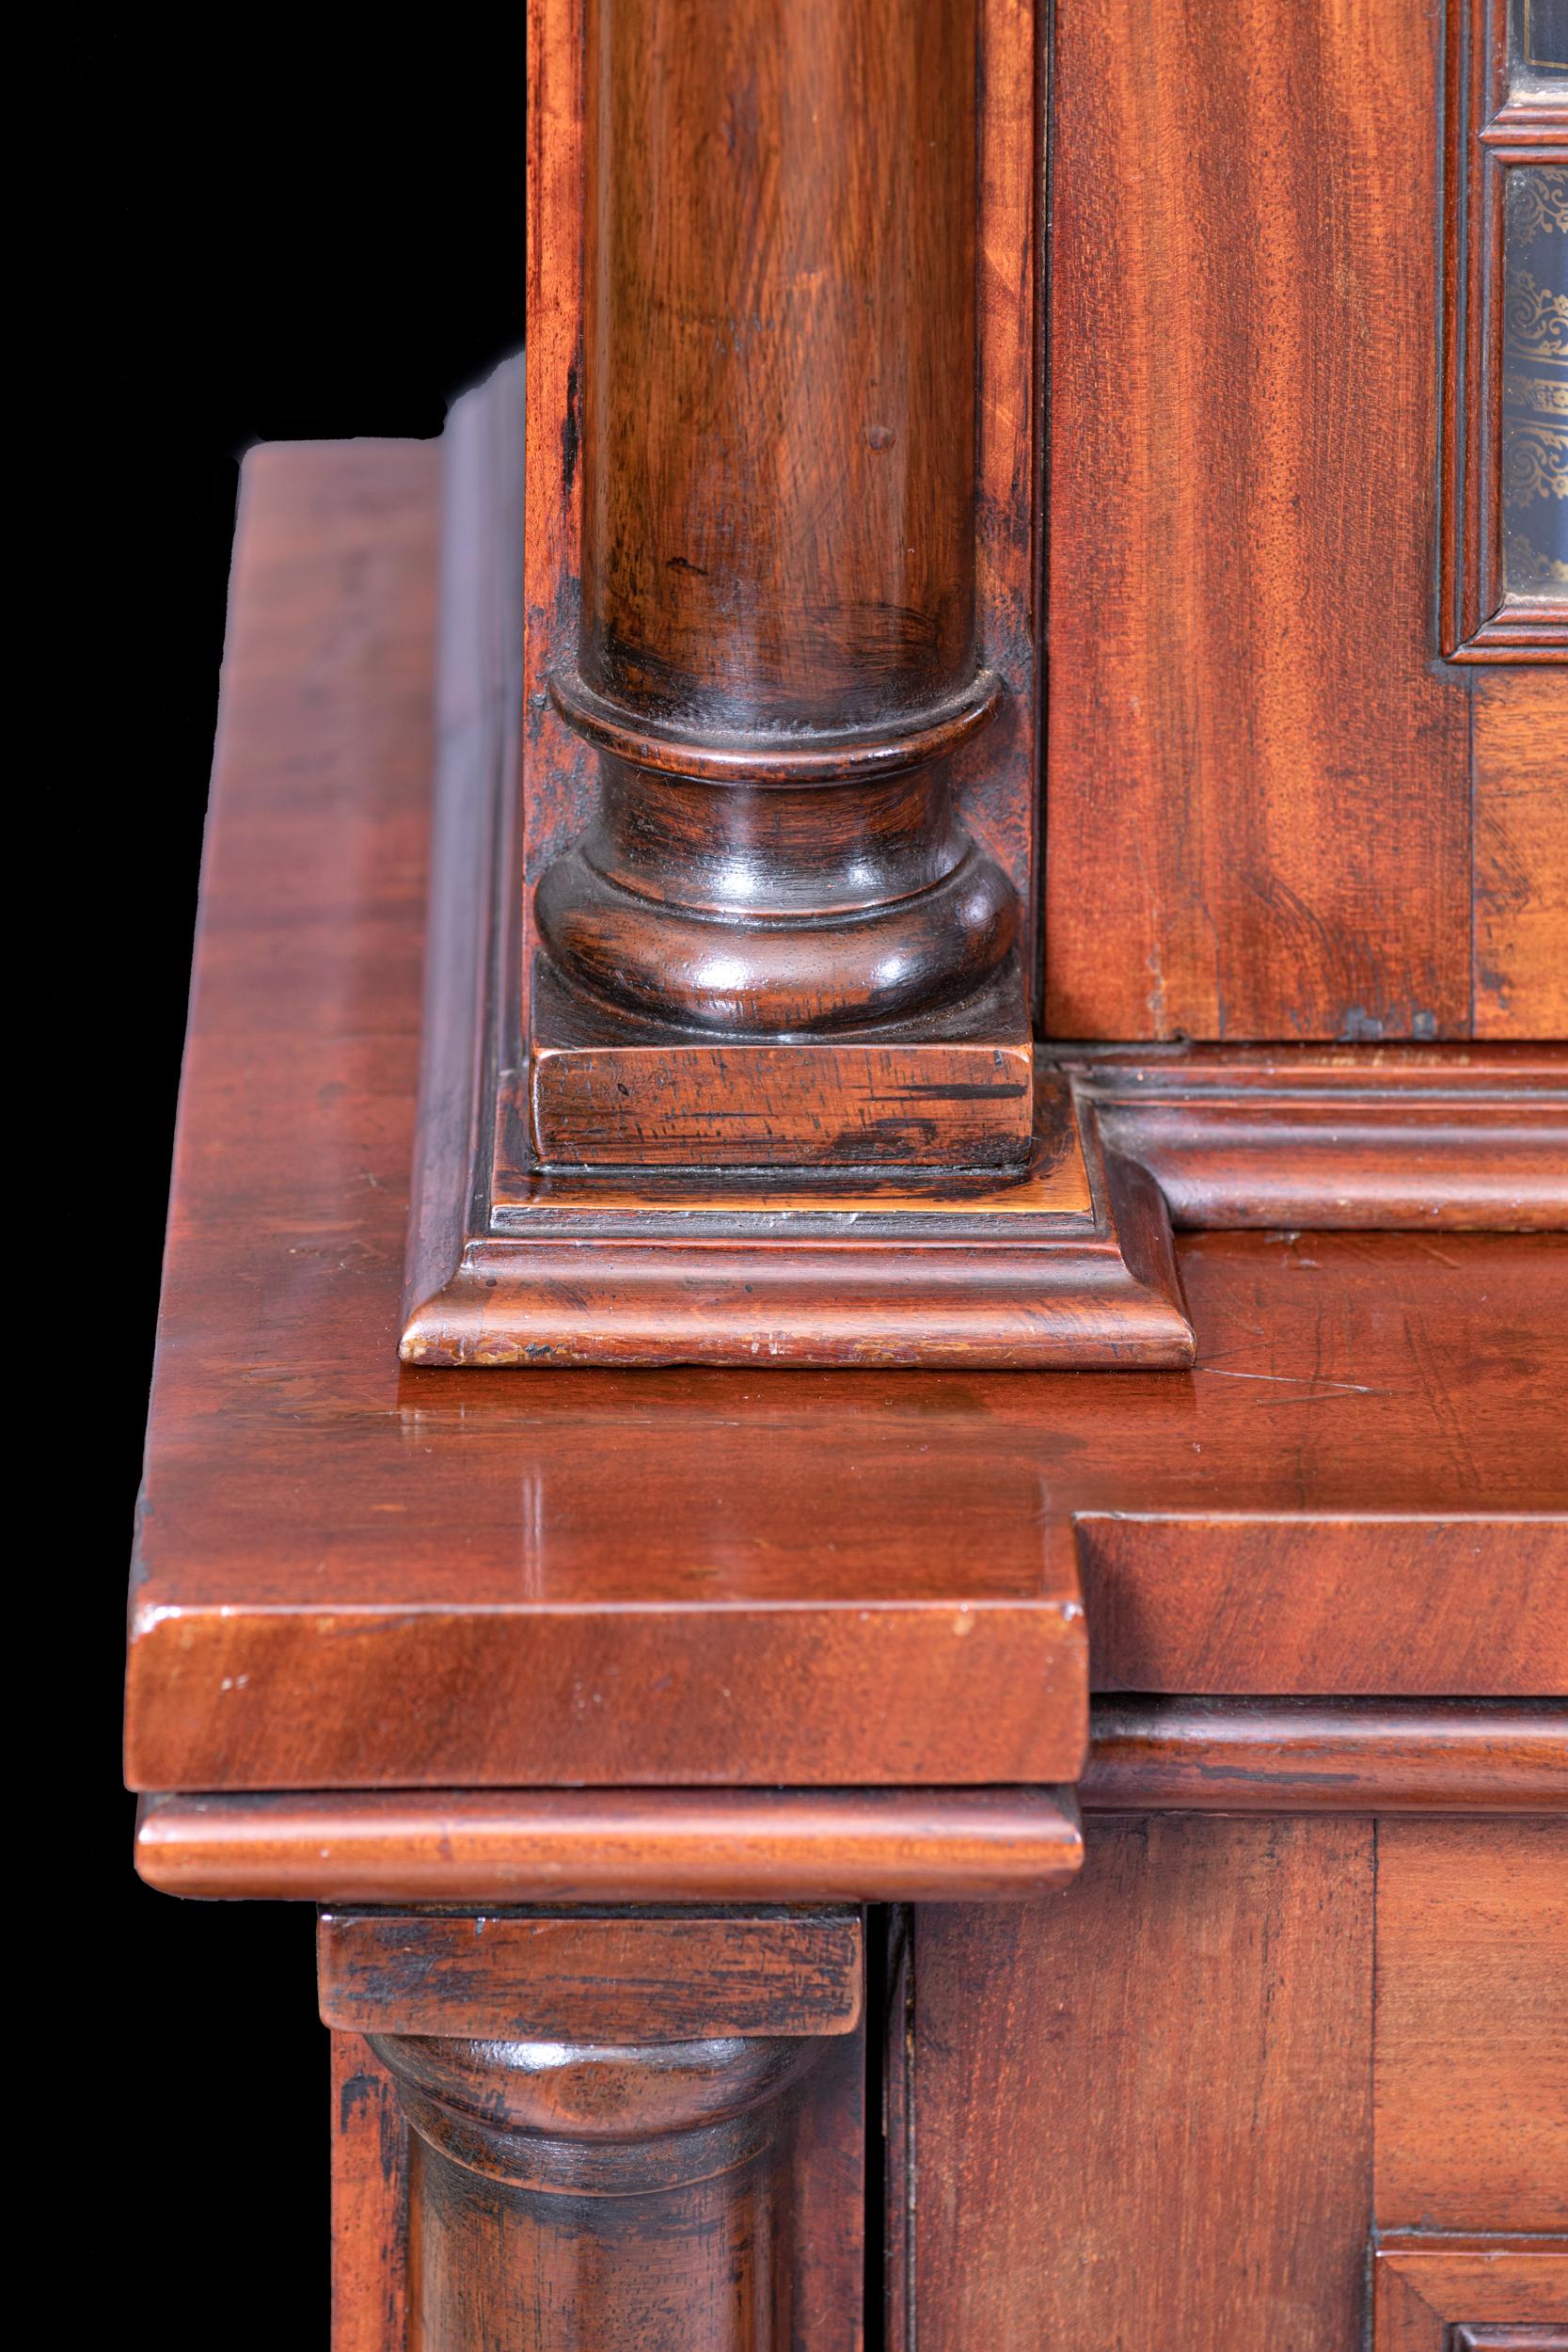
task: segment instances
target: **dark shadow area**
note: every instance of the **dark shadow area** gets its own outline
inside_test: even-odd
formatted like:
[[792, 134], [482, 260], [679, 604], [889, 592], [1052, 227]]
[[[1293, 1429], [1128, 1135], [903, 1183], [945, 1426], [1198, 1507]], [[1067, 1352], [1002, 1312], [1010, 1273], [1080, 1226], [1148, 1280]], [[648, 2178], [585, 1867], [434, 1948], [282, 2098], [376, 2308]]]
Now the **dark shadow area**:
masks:
[[150, 22], [134, 14], [56, 37], [43, 74], [51, 164], [35, 228], [47, 317], [29, 347], [50, 502], [40, 605], [60, 652], [65, 771], [40, 780], [51, 871], [71, 881], [67, 948], [42, 981], [72, 1179], [89, 1134], [97, 1278], [110, 1290], [109, 1340], [94, 1342], [87, 1422], [70, 1428], [68, 1566], [83, 1587], [56, 1638], [71, 1645], [71, 1883], [95, 1927], [94, 2039], [116, 2057], [93, 2094], [116, 2184], [105, 2199], [119, 2244], [96, 2249], [87, 2290], [174, 2348], [222, 2342], [228, 2352], [327, 2343], [326, 2042], [315, 2021], [311, 1918], [305, 1908], [179, 1904], [143, 1889], [130, 1869], [132, 1811], [118, 1784], [122, 1602], [143, 1432], [239, 457], [256, 439], [437, 435], [449, 399], [522, 339], [524, 255], [523, 9], [483, 6], [379, 18], [361, 10], [223, 12]]

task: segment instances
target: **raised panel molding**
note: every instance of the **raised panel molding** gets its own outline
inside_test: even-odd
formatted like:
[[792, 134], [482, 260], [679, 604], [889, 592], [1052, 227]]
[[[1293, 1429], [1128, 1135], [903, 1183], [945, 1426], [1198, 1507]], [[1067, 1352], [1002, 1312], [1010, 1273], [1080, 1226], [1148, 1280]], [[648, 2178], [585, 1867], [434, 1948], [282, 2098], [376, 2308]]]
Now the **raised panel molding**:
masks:
[[1513, 173], [1568, 167], [1568, 105], [1560, 96], [1519, 95], [1511, 88], [1507, 0], [1450, 0], [1448, 46], [1449, 168], [1447, 175], [1444, 548], [1443, 552], [1443, 651], [1455, 662], [1535, 663], [1568, 661], [1568, 600], [1555, 584], [1533, 596], [1510, 587], [1505, 565], [1506, 506], [1504, 475], [1505, 221]]
[[1560, 2352], [1568, 2344], [1568, 2238], [1449, 2238], [1386, 2240], [1374, 2249], [1374, 2352]]

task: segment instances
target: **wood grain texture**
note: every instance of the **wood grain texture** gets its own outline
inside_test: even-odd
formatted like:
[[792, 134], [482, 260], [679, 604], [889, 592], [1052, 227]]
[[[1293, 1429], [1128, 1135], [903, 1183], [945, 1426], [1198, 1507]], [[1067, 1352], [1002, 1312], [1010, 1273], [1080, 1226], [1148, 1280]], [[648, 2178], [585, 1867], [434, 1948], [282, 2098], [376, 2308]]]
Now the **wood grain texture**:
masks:
[[1265, 1813], [1568, 1813], [1568, 1705], [1466, 1702], [1145, 1699], [1101, 1699], [1093, 1708], [1090, 1755], [1076, 1792], [1085, 1808], [1128, 1812], [1170, 1808]]
[[1376, 2217], [1383, 2230], [1548, 2231], [1568, 2225], [1568, 1822], [1543, 1820], [1480, 1824], [1403, 1821], [1380, 1824], [1378, 1835], [1376, 2098]]
[[[497, 1397], [511, 1431], [486, 1474], [466, 1441], [429, 1449], [439, 1383], [396, 1369], [397, 1296], [418, 1041], [420, 924], [429, 762], [435, 478], [420, 450], [398, 471], [373, 444], [252, 462], [237, 577], [229, 702], [215, 783], [197, 1024], [185, 1073], [152, 1479], [143, 1502], [142, 1541], [204, 1555], [228, 1591], [209, 1629], [248, 1628], [273, 1663], [225, 1661], [195, 1708], [226, 1749], [261, 1740], [239, 1772], [280, 1786], [669, 1780], [727, 1782], [759, 1730], [760, 1781], [1060, 1780], [1075, 1772], [1085, 1736], [1084, 1639], [1069, 1536], [1044, 1531], [1033, 1472], [999, 1524], [991, 1481], [960, 1544], [975, 1572], [934, 1615], [864, 1480], [864, 1448], [811, 1449], [822, 1504], [836, 1485], [846, 1509], [827, 1548], [800, 1521], [795, 1471], [773, 1456], [768, 1412], [756, 1416], [745, 1485], [771, 1522], [759, 1543], [733, 1524], [731, 1491], [668, 1422], [668, 1465], [699, 1486], [654, 1506], [666, 1548], [662, 1571], [643, 1540], [589, 1544], [630, 1607], [599, 1608], [529, 1554], [614, 1501], [612, 1397], [590, 1381], [580, 1446], [542, 1454], [578, 1464], [548, 1498], [513, 1449], [535, 1418]], [[189, 1764], [195, 1619], [142, 1586], [141, 1630], [163, 1655], [132, 1701], [132, 1747], [145, 1761], [143, 1696]], [[370, 1588], [322, 1613], [321, 1561], [345, 1565], [357, 1544], [338, 1508], [356, 1493], [348, 1517], [383, 1566], [421, 1554], [434, 1580], [422, 1593]], [[254, 1614], [209, 1545], [236, 1543], [265, 1583], [293, 1556], [310, 1592], [308, 1630], [264, 1602]], [[918, 1436], [896, 1484], [928, 1516], [940, 1464]], [[319, 866], [301, 837], [303, 807], [320, 811]], [[327, 1741], [311, 1763], [297, 1741], [308, 1717]], [[915, 1662], [931, 1635], [941, 1695]], [[258, 887], [275, 911], [264, 940], [254, 924]], [[458, 1535], [437, 1533], [443, 1486]], [[468, 1381], [446, 1400], [467, 1426]], [[971, 1754], [961, 1772], [943, 1768], [955, 1740]], [[751, 1565], [726, 1583], [736, 1541]], [[1017, 1677], [1010, 1708], [994, 1672]]]
[[783, 14], [758, 0], [701, 11], [679, 0], [588, 0], [581, 664], [586, 682], [642, 717], [727, 734], [875, 725], [965, 684], [974, 667], [976, 0], [805, 0]]
[[[1084, 1515], [1107, 1677], [1138, 1690], [1167, 1655], [1180, 1690], [1275, 1688], [1325, 1693], [1541, 1695], [1568, 1492], [1560, 1406], [1568, 1336], [1568, 1248], [1559, 1236], [1195, 1234], [1179, 1253], [1200, 1357], [1191, 1375], [773, 1372], [514, 1373], [489, 1382], [395, 1363], [418, 1058], [430, 730], [436, 471], [429, 450], [358, 445], [258, 454], [248, 461], [226, 706], [214, 788], [134, 1604], [127, 1768], [140, 1788], [813, 1786], [1053, 1782], [1076, 1775], [1086, 1726], [1071, 1522]], [[1292, 1606], [1262, 1611], [1250, 1597], [1266, 1557]], [[1182, 1591], [1216, 1612], [1183, 1633], [1162, 1597]]]
[[[482, 2341], [512, 2352], [583, 2352], [624, 2342], [705, 2352], [753, 2352], [785, 2339], [852, 2352], [862, 2344], [865, 2052], [859, 2012], [859, 1918], [850, 1919], [854, 1965], [824, 1973], [812, 1963], [822, 1922], [775, 1914], [768, 1922], [687, 1915], [683, 1947], [667, 1945], [672, 1922], [613, 1915], [547, 1922], [532, 1949], [520, 1950], [505, 1921], [431, 1916], [323, 1924], [323, 2007], [333, 2015], [350, 1995], [379, 2024], [373, 2042], [334, 2031], [335, 2352], [455, 2352]], [[780, 1991], [791, 1925], [800, 1928], [803, 1974], [827, 1996], [795, 2007], [794, 2025], [818, 2024], [826, 2037], [751, 2033], [736, 2004], [745, 1983], [763, 2000]], [[457, 2030], [451, 1941], [463, 1931], [489, 1951], [490, 2036], [477, 2041]], [[569, 2021], [620, 2040], [516, 2040], [516, 2032]], [[367, 1968], [361, 1940], [380, 1927], [385, 1964]], [[510, 1982], [515, 2007], [509, 2021], [497, 2004]], [[705, 2029], [699, 2019], [705, 1991], [713, 2002]], [[433, 2033], [386, 2031], [395, 2020]]]
[[697, 1915], [582, 1916], [495, 1913], [439, 1915], [418, 1912], [327, 1910], [318, 1921], [318, 1977], [323, 2022], [337, 2031], [588, 2042], [644, 2042], [767, 2035], [830, 2035], [852, 2032], [862, 2013], [864, 1937], [857, 1912]]
[[[518, 963], [514, 739], [519, 724], [512, 610], [520, 601], [515, 464], [505, 437], [515, 395], [505, 368], [453, 413], [443, 505], [443, 590], [424, 1052], [403, 1354], [412, 1362], [480, 1368], [553, 1363], [779, 1362], [1185, 1364], [1192, 1355], [1162, 1210], [1139, 1170], [1099, 1156], [1090, 1169], [1060, 1082], [1027, 1085], [1032, 1056], [1016, 958], [978, 997], [942, 1014], [953, 1039], [938, 1048], [926, 1017], [883, 1025], [868, 1073], [867, 1031], [787, 1043], [711, 1039], [604, 1005], [590, 1015], [543, 960]], [[829, 1164], [847, 1153], [919, 1160], [955, 1145], [988, 1162], [1028, 1147], [1024, 1166], [998, 1170], [863, 1168], [821, 1183], [800, 1173], [680, 1167], [761, 1151]], [[539, 1165], [539, 1113], [544, 1099], [571, 1100], [572, 1134], [547, 1146], [568, 1168]], [[603, 1169], [632, 1144], [677, 1168]], [[1083, 1189], [1078, 1224], [1057, 1222], [1069, 1169]], [[953, 1041], [979, 1047], [980, 1070], [955, 1068]], [[620, 1093], [634, 1062], [642, 1071], [635, 1097]], [[776, 813], [791, 795], [752, 795]]]
[[392, 2080], [362, 2036], [347, 2032], [331, 2037], [332, 2128], [331, 2133], [332, 2281], [331, 2352], [405, 2352], [407, 2234], [406, 2128]]
[[174, 1895], [378, 1903], [566, 1901], [878, 1901], [1020, 1897], [1061, 1884], [1081, 1864], [1082, 1840], [1070, 1792], [1037, 1789], [417, 1791], [147, 1798], [137, 1831], [137, 1869], [148, 1883]]
[[668, 1917], [605, 1913], [571, 1917], [327, 1915], [319, 1948], [323, 2017], [341, 2029], [358, 2020], [405, 2121], [406, 2352], [468, 2352], [480, 2343], [515, 2352], [593, 2352], [625, 2343], [704, 2352], [763, 2352], [801, 2324], [833, 2352], [855, 2352], [861, 2339], [863, 2203], [861, 1915], [789, 1914]]
[[[671, 1123], [672, 1093], [737, 1118], [692, 1136], [691, 1165], [744, 1165], [760, 1109], [779, 1157], [815, 1165], [828, 1137], [852, 1128], [867, 1162], [1022, 1163], [1030, 1148], [1028, 1072], [963, 1089], [963, 1129], [909, 1138], [909, 1104], [952, 1090], [948, 1032], [978, 1023], [1027, 1064], [1030, 1035], [1013, 883], [965, 831], [951, 794], [950, 755], [994, 715], [1004, 689], [984, 660], [976, 628], [979, 204], [977, 0], [741, 0], [715, 13], [678, 0], [586, 0], [581, 186], [581, 590], [577, 642], [553, 644], [549, 688], [560, 715], [599, 752], [599, 791], [585, 831], [533, 882], [533, 921], [556, 985], [534, 991], [530, 1016], [532, 1133], [542, 1165], [635, 1164]], [[858, 1117], [855, 1058], [752, 1042], [884, 1026], [880, 1119]], [[610, 1034], [584, 1067], [575, 1034], [604, 1015], [726, 1041], [723, 1056], [644, 1052]], [[988, 328], [1028, 345], [1034, 321], [997, 310]], [[545, 267], [574, 276], [571, 239], [549, 237]]]
[[1544, 2238], [1484, 2239], [1457, 2236], [1387, 2241], [1373, 2248], [1374, 2303], [1373, 2352], [1560, 2352], [1568, 2342], [1568, 2241]]
[[710, 1038], [639, 1022], [621, 1010], [571, 999], [541, 960], [532, 977], [533, 1046], [530, 1070], [530, 1125], [551, 1168], [762, 1168], [922, 1167], [1020, 1168], [1031, 1152], [1035, 1094], [1032, 1043], [1016, 964], [1009, 983], [929, 1026], [930, 1036], [879, 1037], [877, 1030], [774, 1042]]
[[1474, 1031], [1481, 1038], [1558, 1038], [1568, 1034], [1568, 672], [1534, 669], [1483, 675], [1475, 681], [1473, 706], [1474, 878]]
[[1392, 0], [1353, 0], [1293, 22], [1287, 40], [1272, 0], [1184, 0], [1152, 12], [1132, 0], [1057, 10], [1052, 80], [1051, 467], [1045, 1029], [1057, 1038], [1354, 1039], [1461, 1037], [1469, 1027], [1467, 718], [1464, 684], [1433, 668], [1431, 573], [1436, 519], [1440, 11]]
[[1092, 1821], [1085, 1876], [1062, 1899], [1033, 1908], [922, 1910], [916, 1915], [914, 2131], [921, 2182], [914, 2207], [920, 2342], [926, 2352], [1019, 2351], [1049, 2343], [1110, 2352], [1116, 2347], [1349, 2346], [1360, 2329], [1370, 2161], [1371, 1828], [1363, 1823], [1181, 1820]]
[[[1568, 1514], [1488, 1518], [1399, 1511], [1391, 1497], [1388, 1515], [1343, 1518], [1329, 1509], [1309, 1519], [1267, 1514], [1182, 1518], [1088, 1517], [1079, 1523], [1095, 1688], [1218, 1694], [1568, 1697]], [[1319, 1433], [1302, 1432], [1306, 1449], [1315, 1452]], [[1308, 1404], [1302, 1398], [1280, 1400], [1278, 1410]]]
[[[797, 2273], [814, 2276], [816, 2340], [837, 2352], [853, 2352], [860, 2340], [862, 2209], [856, 2145], [835, 2149], [845, 2201], [803, 2241], [796, 2235], [792, 2122], [819, 2089], [813, 2064], [822, 2045], [807, 2041], [722, 2039], [621, 2046], [378, 2034], [372, 2046], [396, 2080], [409, 2129], [409, 2352], [468, 2352], [479, 2344], [516, 2352], [593, 2352], [623, 2343], [690, 2352], [762, 2352], [795, 2326]], [[834, 2102], [840, 2130], [859, 2122]]]
[[[834, 660], [863, 698], [888, 665], [853, 657], [904, 640], [918, 658], [923, 582], [942, 603], [924, 631], [958, 676], [976, 653], [1001, 683], [1006, 703], [982, 751], [958, 755], [958, 776], [970, 830], [1013, 881], [1024, 925], [1022, 966], [1033, 971], [1036, 740], [1035, 626], [1037, 26], [1032, 0], [980, 0], [922, 19], [915, 5], [892, 12], [880, 40], [873, 15], [813, 2], [754, 38], [734, 11], [724, 39], [686, 37], [690, 14], [667, 7], [586, 10], [579, 0], [530, 0], [528, 569], [524, 865], [531, 885], [589, 818], [596, 762], [548, 695], [546, 675], [577, 648], [587, 562], [590, 639], [598, 645], [600, 603], [652, 611], [695, 664], [820, 695]], [[598, 116], [620, 91], [626, 153], [664, 110], [673, 132], [660, 146], [669, 235], [661, 250], [640, 243], [641, 198], [603, 212], [616, 157], [588, 135], [583, 84], [593, 71]], [[828, 170], [844, 91], [854, 92], [857, 122], [914, 106], [926, 130], [902, 151], [890, 119], [844, 169]], [[648, 480], [649, 509], [677, 524], [682, 547], [616, 539], [629, 514], [616, 486], [616, 463]], [[585, 190], [622, 269], [585, 272]], [[709, 332], [725, 281], [736, 297], [733, 348]], [[531, 886], [524, 906], [521, 969], [537, 945]], [[919, 226], [939, 196], [942, 233], [925, 250]], [[911, 497], [922, 528], [888, 531]], [[834, 291], [847, 254], [856, 300]], [[617, 85], [616, 56], [634, 59], [632, 82]], [[846, 618], [835, 647], [830, 616], [837, 595]], [[760, 421], [770, 438], [760, 455], [747, 439]], [[974, 413], [954, 430], [953, 399]], [[635, 359], [613, 364], [629, 330]], [[870, 414], [873, 390], [894, 412]]]

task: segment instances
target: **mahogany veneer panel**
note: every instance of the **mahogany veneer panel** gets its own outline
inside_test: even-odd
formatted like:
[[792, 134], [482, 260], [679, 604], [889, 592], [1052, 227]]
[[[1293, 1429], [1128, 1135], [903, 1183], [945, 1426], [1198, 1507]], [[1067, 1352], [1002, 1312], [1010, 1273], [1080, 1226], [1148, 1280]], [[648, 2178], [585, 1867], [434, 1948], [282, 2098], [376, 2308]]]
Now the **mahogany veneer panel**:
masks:
[[1328, 1516], [1091, 1517], [1080, 1526], [1095, 1688], [1214, 1694], [1568, 1696], [1568, 1519], [1436, 1516], [1343, 1518], [1330, 1508]]
[[[1144, 1688], [1175, 1642], [1159, 1594], [1205, 1579], [1213, 1612], [1204, 1688], [1540, 1694], [1563, 1534], [1541, 1516], [1567, 1509], [1568, 1246], [1560, 1236], [1197, 1234], [1180, 1251], [1200, 1355], [1194, 1374], [510, 1373], [494, 1376], [398, 1368], [395, 1353], [419, 1052], [436, 485], [429, 449], [365, 443], [258, 453], [246, 473], [134, 1601], [127, 1769], [144, 1788], [1033, 1782], [1073, 1777], [1085, 1733], [1072, 1518], [1090, 1513], [1089, 1605], [1116, 1627], [1104, 1671]], [[1284, 1545], [1302, 1561], [1291, 1609], [1262, 1613], [1245, 1599], [1263, 1556]], [[1339, 1597], [1371, 1594], [1382, 1578], [1403, 1601], [1339, 1623]], [[1416, 1523], [1452, 1515], [1492, 1522], [1454, 1537]], [[1473, 1539], [1476, 1574], [1445, 1564]]]
[[1379, 1825], [1377, 1894], [1376, 2217], [1382, 2229], [1545, 2231], [1568, 2227], [1568, 1821], [1400, 1821]]
[[916, 2294], [922, 2352], [1012, 2352], [1058, 2344], [1086, 2352], [1276, 2346], [1338, 2352], [1359, 2341], [1370, 2164], [1371, 1825], [1360, 1822], [1171, 1819], [1091, 1822], [1084, 1876], [1063, 1896], [1029, 1908], [920, 1910], [914, 1935], [913, 2132], [922, 2185], [914, 2205]]
[[1474, 822], [1474, 1032], [1478, 1038], [1548, 1038], [1568, 1035], [1568, 677], [1560, 670], [1492, 671], [1476, 677], [1473, 711]]
[[1351, 0], [1282, 17], [1275, 0], [1096, 0], [1055, 9], [1053, 56], [1046, 1032], [1070, 1038], [1460, 1037], [1470, 1023], [1467, 692], [1433, 662], [1433, 582], [1438, 494], [1438, 192], [1442, 9], [1400, 0]]

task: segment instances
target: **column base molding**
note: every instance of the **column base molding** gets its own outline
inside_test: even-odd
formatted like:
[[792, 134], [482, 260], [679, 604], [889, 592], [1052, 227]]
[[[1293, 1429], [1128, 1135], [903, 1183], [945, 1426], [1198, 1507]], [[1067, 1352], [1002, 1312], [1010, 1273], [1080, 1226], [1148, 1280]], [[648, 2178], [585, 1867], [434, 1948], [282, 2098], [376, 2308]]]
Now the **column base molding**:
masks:
[[[552, 973], [544, 1021], [532, 1022], [536, 966], [525, 919], [517, 778], [523, 710], [517, 376], [511, 367], [455, 408], [448, 431], [441, 673], [420, 1110], [400, 1349], [406, 1363], [432, 1366], [737, 1364], [1184, 1369], [1196, 1353], [1171, 1248], [1172, 1226], [1542, 1231], [1568, 1226], [1568, 1050], [1547, 1046], [1055, 1046], [1030, 1045], [1017, 967], [1003, 968], [974, 1026], [918, 1043], [929, 1066], [911, 1102], [907, 1041], [896, 1034], [769, 1041], [657, 1031], [614, 1009], [574, 1002]], [[1033, 1057], [1033, 1136], [1021, 1166], [993, 1164], [1017, 1142], [998, 1123], [996, 1088], [1019, 1100]], [[545, 1164], [539, 1134], [569, 1136], [578, 1165]], [[639, 1164], [616, 1163], [635, 1097]], [[968, 1156], [963, 1168], [909, 1165], [923, 1152]]]
[[[911, 1115], [907, 1041], [623, 1037], [610, 1009], [575, 1026], [557, 1004], [529, 1073], [533, 961], [524, 921], [516, 751], [524, 723], [515, 373], [510, 368], [455, 407], [448, 428], [438, 730], [420, 1108], [401, 1354], [424, 1366], [736, 1364], [1183, 1367], [1193, 1353], [1165, 1218], [1142, 1174], [1103, 1152], [1061, 1076], [1049, 1072], [1027, 1092], [1032, 1049], [1017, 965], [997, 974], [972, 1039], [955, 1013], [950, 1037], [918, 1041], [931, 1092]], [[644, 1121], [640, 1166], [545, 1166], [533, 1147], [537, 1132], [575, 1134], [580, 1159], [603, 1163], [626, 1055], [667, 1059], [675, 1099]], [[705, 1111], [704, 1063], [735, 1054], [754, 1067], [752, 1166], [703, 1166], [704, 1157], [735, 1155]], [[932, 1131], [917, 1151], [974, 1144], [969, 1167], [881, 1166], [892, 1117], [907, 1138], [922, 1118]], [[770, 1166], [784, 1137], [811, 1125], [799, 1098], [814, 1085], [838, 1122], [820, 1137], [818, 1165]], [[1034, 1109], [1026, 1156], [1011, 1167], [1025, 1130], [1013, 1117], [1021, 1103]], [[854, 1115], [842, 1116], [849, 1066], [859, 1065]], [[788, 1120], [768, 1109], [790, 1087], [797, 1097]]]

